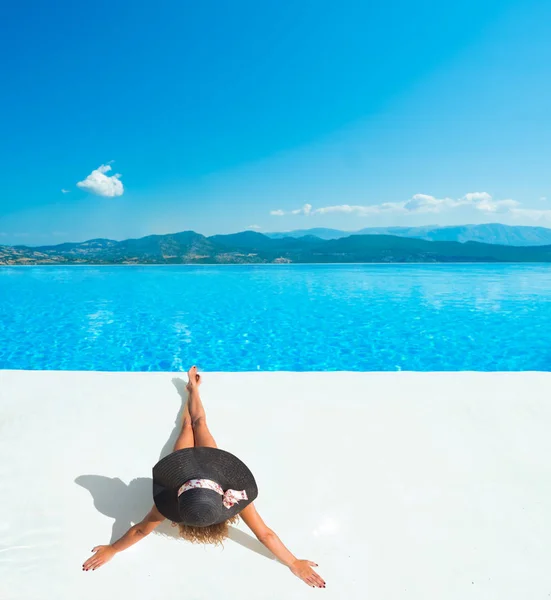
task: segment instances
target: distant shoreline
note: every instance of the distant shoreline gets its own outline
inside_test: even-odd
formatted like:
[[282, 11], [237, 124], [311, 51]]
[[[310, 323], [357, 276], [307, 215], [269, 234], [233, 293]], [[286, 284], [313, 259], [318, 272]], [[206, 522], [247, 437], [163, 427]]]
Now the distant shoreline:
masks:
[[202, 266], [278, 264], [402, 264], [477, 263], [551, 263], [551, 245], [506, 245], [473, 241], [438, 241], [384, 234], [364, 234], [329, 240], [324, 240], [314, 236], [274, 239], [260, 233], [250, 232], [206, 237], [191, 231], [174, 234], [131, 239], [120, 242], [99, 239], [77, 244], [72, 243], [32, 248], [21, 246], [14, 247], [0, 246], [0, 265], [9, 266], [179, 266], [183, 265]]

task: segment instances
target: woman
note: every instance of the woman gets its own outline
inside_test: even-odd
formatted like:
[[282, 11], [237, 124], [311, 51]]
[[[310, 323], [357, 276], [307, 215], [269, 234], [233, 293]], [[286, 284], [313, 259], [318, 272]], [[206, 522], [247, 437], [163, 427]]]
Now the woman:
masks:
[[228, 525], [238, 522], [240, 516], [261, 542], [298, 577], [313, 587], [325, 587], [325, 581], [311, 568], [318, 565], [311, 561], [297, 559], [284, 545], [276, 534], [263, 522], [253, 503], [258, 493], [255, 480], [249, 469], [235, 456], [218, 448], [207, 426], [205, 412], [199, 393], [201, 378], [195, 366], [189, 370], [187, 389], [189, 393], [184, 409], [181, 431], [174, 447], [174, 452], [158, 462], [153, 469], [153, 488], [154, 506], [141, 522], [133, 526], [114, 544], [98, 546], [92, 549], [93, 554], [83, 565], [83, 571], [94, 570], [106, 563], [117, 553], [131, 546], [153, 531], [166, 517], [178, 526], [181, 537], [192, 542], [218, 544], [228, 536]]

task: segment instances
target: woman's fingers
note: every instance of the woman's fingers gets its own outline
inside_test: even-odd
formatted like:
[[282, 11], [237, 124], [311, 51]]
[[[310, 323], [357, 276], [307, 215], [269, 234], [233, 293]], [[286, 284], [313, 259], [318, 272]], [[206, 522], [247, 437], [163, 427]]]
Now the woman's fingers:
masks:
[[313, 584], [319, 587], [321, 587], [325, 586], [325, 583], [319, 574], [315, 572], [312, 568], [313, 567], [318, 567], [319, 565], [313, 561], [309, 560], [308, 559], [307, 564], [311, 567], [309, 576], [309, 581]]
[[83, 566], [84, 570], [88, 570], [94, 567], [95, 561], [92, 561], [90, 558], [90, 560], [86, 562]]
[[296, 560], [291, 567], [292, 572], [310, 586], [324, 588], [325, 586], [325, 582], [321, 576], [314, 571], [312, 567], [317, 567], [318, 564], [309, 560]]
[[[97, 568], [105, 563], [104, 557], [100, 554], [95, 554], [87, 560], [83, 565], [83, 570], [88, 570]], [[100, 549], [100, 547], [97, 547], [93, 550], [95, 551]]]
[[321, 577], [316, 573], [312, 571], [306, 578], [306, 581], [311, 585], [313, 585], [317, 587], [324, 587], [325, 583]]
[[[91, 565], [93, 561], [96, 557], [96, 555], [95, 555], [91, 557], [83, 564], [83, 569], [87, 570]], [[91, 552], [94, 553], [96, 553], [101, 547], [102, 546], [97, 546], [93, 548]]]

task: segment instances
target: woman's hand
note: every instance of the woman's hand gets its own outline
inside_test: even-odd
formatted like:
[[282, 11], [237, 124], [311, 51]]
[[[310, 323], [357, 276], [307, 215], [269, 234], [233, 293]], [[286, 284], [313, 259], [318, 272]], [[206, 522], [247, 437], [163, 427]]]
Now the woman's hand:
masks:
[[315, 587], [325, 588], [325, 581], [311, 568], [319, 566], [315, 563], [308, 560], [302, 560], [296, 559], [289, 567], [292, 572], [310, 586]]
[[88, 559], [83, 565], [82, 569], [86, 571], [90, 570], [94, 570], [98, 568], [110, 560], [118, 552], [110, 545], [100, 545], [102, 546], [97, 546], [91, 551], [95, 554]]

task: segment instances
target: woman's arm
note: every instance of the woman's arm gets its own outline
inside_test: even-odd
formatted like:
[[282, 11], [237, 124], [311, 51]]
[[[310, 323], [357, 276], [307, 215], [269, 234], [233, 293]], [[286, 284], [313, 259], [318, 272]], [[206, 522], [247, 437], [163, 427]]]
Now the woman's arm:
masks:
[[254, 503], [251, 503], [239, 514], [247, 525], [253, 532], [259, 541], [265, 545], [276, 557], [280, 562], [289, 567], [294, 574], [308, 584], [314, 587], [325, 587], [325, 581], [311, 568], [318, 565], [311, 561], [298, 559], [289, 551], [275, 532], [266, 525], [256, 510]]
[[159, 525], [165, 519], [158, 511], [154, 505], [151, 510], [141, 522], [133, 526], [118, 540], [111, 545], [97, 546], [91, 551], [94, 553], [83, 565], [83, 571], [95, 570], [110, 560], [116, 553], [126, 549], [145, 537]]

